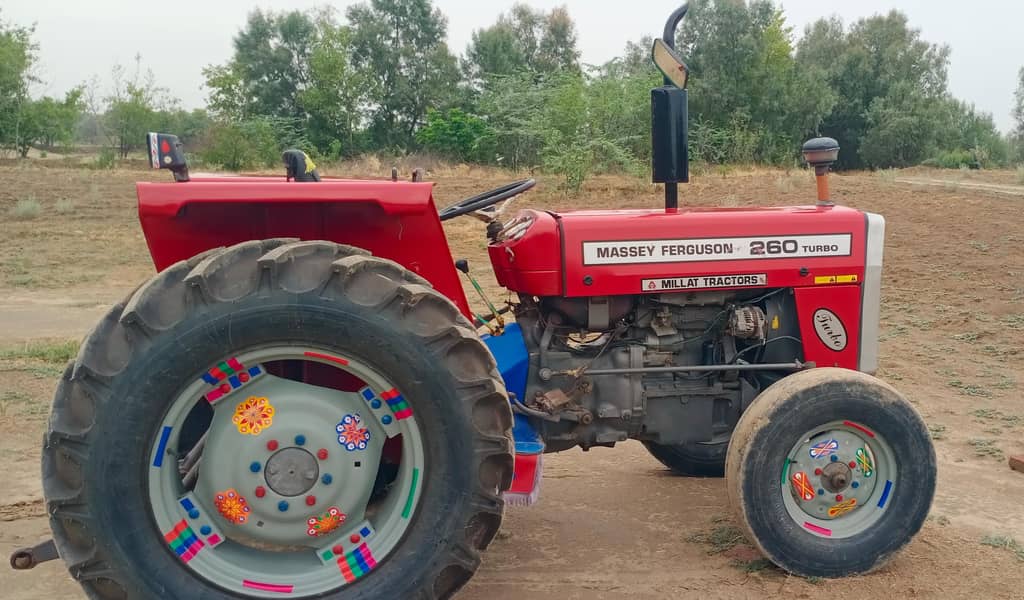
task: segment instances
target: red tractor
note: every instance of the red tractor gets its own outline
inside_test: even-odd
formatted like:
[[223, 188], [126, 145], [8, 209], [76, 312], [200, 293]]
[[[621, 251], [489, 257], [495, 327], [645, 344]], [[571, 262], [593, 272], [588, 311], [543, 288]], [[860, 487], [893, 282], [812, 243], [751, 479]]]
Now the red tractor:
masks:
[[[826, 175], [839, 150], [832, 139], [811, 140], [803, 149], [819, 178], [819, 203], [791, 208], [677, 208], [675, 184], [687, 181], [685, 67], [671, 44], [685, 7], [672, 16], [653, 53], [667, 84], [653, 91], [655, 181], [667, 184], [665, 209], [567, 212], [524, 210], [506, 219], [508, 200], [533, 186], [532, 180], [512, 184], [436, 211], [430, 182], [322, 180], [302, 153], [287, 153], [288, 178], [190, 177], [175, 137], [151, 133], [149, 147], [153, 167], [171, 169], [176, 182], [137, 184], [140, 219], [158, 273], [114, 307], [89, 335], [57, 388], [43, 454], [43, 483], [55, 542], [11, 557], [23, 569], [58, 553], [92, 598], [256, 598], [423, 599], [449, 597], [474, 575], [482, 552], [498, 531], [506, 503], [536, 500], [544, 453], [640, 440], [659, 461], [683, 475], [724, 476], [738, 522], [764, 555], [785, 570], [805, 576], [837, 577], [874, 570], [907, 544], [926, 518], [935, 491], [935, 454], [922, 418], [895, 389], [869, 375], [876, 370], [884, 219], [829, 202]], [[519, 299], [480, 318], [469, 307], [440, 222], [470, 213], [488, 222], [489, 253], [497, 280]]]

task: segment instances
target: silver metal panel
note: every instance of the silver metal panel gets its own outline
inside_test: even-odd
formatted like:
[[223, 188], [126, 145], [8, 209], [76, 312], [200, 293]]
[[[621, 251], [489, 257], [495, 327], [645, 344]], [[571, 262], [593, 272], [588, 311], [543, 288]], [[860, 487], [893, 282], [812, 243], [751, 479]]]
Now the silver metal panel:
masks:
[[880, 314], [882, 269], [884, 248], [885, 220], [883, 216], [866, 212], [867, 231], [865, 265], [865, 276], [862, 286], [862, 293], [860, 339], [858, 363], [858, 370], [872, 375], [877, 371], [879, 346], [878, 342]]

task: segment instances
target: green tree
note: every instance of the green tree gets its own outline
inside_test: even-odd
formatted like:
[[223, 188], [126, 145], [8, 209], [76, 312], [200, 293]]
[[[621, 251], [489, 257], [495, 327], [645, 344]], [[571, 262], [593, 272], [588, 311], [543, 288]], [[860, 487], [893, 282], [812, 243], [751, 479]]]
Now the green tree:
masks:
[[25, 137], [22, 133], [25, 120], [33, 118], [30, 110], [29, 87], [36, 79], [32, 71], [36, 56], [37, 46], [33, 41], [34, 27], [19, 27], [0, 20], [0, 147], [12, 148], [25, 146]]
[[708, 161], [762, 161], [776, 163], [796, 158], [801, 138], [813, 133], [837, 99], [823, 80], [819, 70], [799, 67], [795, 61], [792, 34], [781, 11], [769, 0], [754, 0], [748, 3], [729, 0], [698, 0], [693, 3], [681, 30], [678, 45], [691, 70], [690, 101], [696, 157]]
[[363, 149], [356, 140], [363, 115], [363, 107], [374, 90], [375, 79], [355, 67], [351, 60], [351, 29], [337, 24], [325, 17], [318, 21], [319, 34], [313, 46], [309, 61], [309, 82], [307, 88], [300, 92], [299, 101], [309, 119], [308, 133], [312, 142], [321, 152], [325, 152], [337, 159], [339, 155], [350, 156]]
[[[881, 167], [896, 165], [926, 155], [935, 148], [939, 128], [935, 116], [942, 113], [938, 105], [945, 99], [949, 48], [923, 41], [919, 30], [910, 28], [906, 15], [893, 11], [886, 15], [878, 15], [858, 21], [847, 31], [839, 19], [819, 21], [809, 26], [797, 49], [797, 59], [801, 68], [823, 70], [827, 84], [842, 101], [837, 102], [820, 127], [821, 132], [836, 138], [842, 147], [840, 164], [847, 167], [858, 167], [868, 164]], [[864, 144], [887, 144], [882, 148], [866, 148]], [[912, 132], [911, 138], [904, 140], [899, 136]], [[899, 111], [914, 111], [910, 115]], [[911, 126], [921, 127], [912, 131]]]
[[370, 134], [376, 147], [408, 149], [415, 143], [414, 135], [430, 108], [444, 108], [455, 96], [455, 89], [460, 81], [456, 58], [450, 53], [445, 41], [447, 24], [442, 12], [433, 8], [430, 0], [372, 0], [367, 4], [352, 6], [347, 13], [353, 32], [352, 43], [352, 57], [355, 67], [371, 74], [378, 80], [371, 113]]
[[142, 72], [141, 57], [137, 55], [134, 71], [130, 72], [122, 65], [116, 65], [112, 70], [113, 92], [107, 99], [108, 107], [103, 117], [104, 129], [112, 145], [122, 159], [127, 157], [131, 151], [138, 150], [145, 146], [147, 133], [156, 129], [159, 124], [159, 111], [173, 108], [174, 101], [170, 98], [166, 89], [157, 85], [152, 71]]
[[210, 108], [220, 116], [235, 119], [243, 119], [255, 116], [270, 116], [288, 118], [300, 117], [300, 95], [309, 82], [309, 64], [317, 34], [316, 24], [311, 16], [299, 11], [279, 13], [261, 11], [257, 9], [249, 14], [245, 27], [233, 38], [234, 52], [232, 59], [225, 65], [208, 66], [203, 71], [210, 94]]
[[16, 147], [18, 153], [22, 158], [26, 157], [31, 146], [37, 144], [48, 150], [52, 150], [59, 145], [67, 145], [72, 142], [77, 123], [83, 111], [82, 88], [78, 87], [69, 91], [62, 101], [49, 97], [27, 102], [23, 105], [19, 136]]
[[577, 36], [574, 22], [565, 7], [558, 7], [547, 13], [520, 3], [514, 5], [509, 13], [500, 15], [496, 23], [490, 27], [475, 31], [467, 51], [463, 67], [469, 78], [477, 82], [489, 75], [508, 75], [526, 69], [541, 73], [549, 73], [557, 71], [579, 71], [579, 52], [577, 48]]

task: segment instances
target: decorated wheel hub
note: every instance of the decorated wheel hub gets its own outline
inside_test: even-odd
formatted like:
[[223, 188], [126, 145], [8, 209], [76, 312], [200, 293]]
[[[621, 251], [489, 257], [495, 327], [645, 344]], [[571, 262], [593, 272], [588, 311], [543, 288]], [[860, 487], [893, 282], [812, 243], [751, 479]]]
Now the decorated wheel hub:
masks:
[[[214, 365], [173, 402], [155, 443], [149, 481], [154, 516], [171, 551], [199, 575], [223, 587], [252, 597], [316, 594], [338, 589], [366, 575], [397, 546], [416, 509], [424, 467], [423, 442], [413, 413], [399, 391], [371, 367], [351, 358], [310, 349], [288, 347], [257, 350]], [[310, 372], [318, 383], [340, 380], [345, 391], [297, 380], [310, 380]], [[204, 432], [195, 425], [204, 417], [210, 421]]]
[[806, 531], [818, 536], [830, 538], [851, 537], [864, 531], [876, 522], [887, 507], [896, 483], [895, 461], [890, 446], [879, 434], [855, 422], [843, 421], [828, 424], [802, 436], [784, 461], [781, 480], [783, 499], [789, 516]]

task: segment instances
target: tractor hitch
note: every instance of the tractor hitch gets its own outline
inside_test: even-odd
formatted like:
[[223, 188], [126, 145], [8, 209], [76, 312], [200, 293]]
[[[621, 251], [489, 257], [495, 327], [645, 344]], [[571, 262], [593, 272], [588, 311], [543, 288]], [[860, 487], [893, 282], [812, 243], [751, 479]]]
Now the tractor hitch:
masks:
[[15, 550], [10, 557], [10, 565], [13, 570], [29, 570], [44, 562], [50, 561], [59, 558], [58, 552], [55, 543], [53, 539], [49, 539], [34, 546]]

